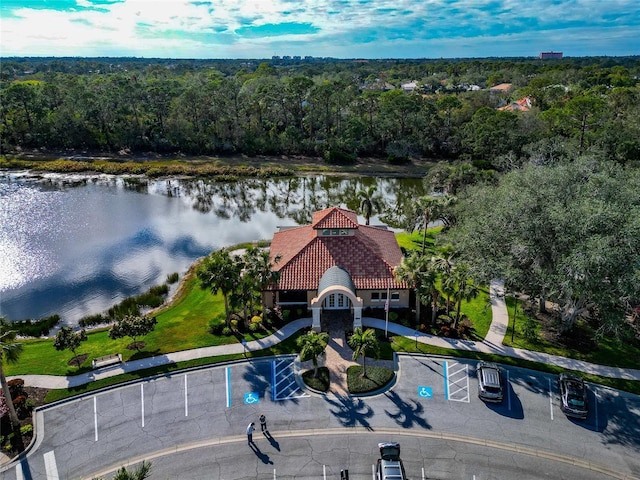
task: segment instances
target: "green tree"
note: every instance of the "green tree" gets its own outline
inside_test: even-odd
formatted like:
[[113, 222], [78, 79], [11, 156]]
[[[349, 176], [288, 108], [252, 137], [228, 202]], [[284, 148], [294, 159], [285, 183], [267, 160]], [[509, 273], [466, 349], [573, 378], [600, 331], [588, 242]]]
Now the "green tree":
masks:
[[370, 218], [374, 211], [382, 214], [382, 203], [376, 194], [378, 188], [374, 185], [370, 185], [366, 190], [360, 190], [357, 195], [360, 200], [360, 211], [365, 218], [365, 224], [370, 225]]
[[77, 366], [80, 366], [76, 352], [82, 342], [87, 340], [87, 336], [85, 330], [83, 329], [77, 332], [74, 332], [72, 327], [67, 326], [63, 326], [56, 334], [53, 345], [56, 350], [60, 351], [67, 350], [67, 349], [72, 351]]
[[13, 403], [5, 375], [3, 366], [5, 361], [9, 363], [13, 363], [17, 362], [23, 347], [22, 344], [16, 341], [17, 332], [11, 329], [11, 325], [4, 317], [0, 317], [0, 382], [6, 403], [9, 411], [10, 421], [14, 429], [19, 428], [19, 419]]
[[628, 299], [640, 297], [637, 254], [640, 249], [640, 196], [640, 174], [637, 170], [625, 168], [613, 162], [582, 157], [574, 160], [547, 166], [526, 165], [521, 169], [504, 175], [496, 187], [473, 187], [459, 203], [457, 208], [458, 224], [447, 233], [462, 257], [473, 269], [474, 278], [487, 282], [494, 278], [504, 278], [529, 296], [540, 298], [541, 307], [547, 299], [558, 305], [560, 325], [566, 333], [572, 329], [577, 318], [588, 312], [603, 332], [625, 325], [625, 311]]
[[461, 264], [457, 264], [449, 275], [444, 278], [442, 282], [443, 290], [453, 296], [456, 307], [456, 314], [453, 327], [455, 330], [459, 323], [461, 316], [461, 306], [463, 300], [469, 301], [477, 297], [479, 293], [479, 289], [470, 277], [470, 272], [468, 267]]
[[122, 467], [118, 469], [115, 475], [112, 480], [145, 480], [151, 476], [151, 463], [143, 460], [143, 461], [139, 467], [131, 471], [129, 471], [126, 467]]
[[311, 358], [314, 368], [314, 378], [317, 378], [318, 368], [318, 357], [324, 355], [329, 341], [329, 335], [325, 332], [320, 332], [310, 331], [310, 332], [299, 337], [296, 342], [301, 351], [299, 353], [301, 358]]
[[201, 283], [201, 288], [206, 289], [210, 289], [211, 293], [215, 295], [220, 291], [224, 297], [226, 325], [230, 327], [230, 317], [231, 313], [229, 304], [230, 296], [234, 291], [240, 279], [243, 266], [242, 262], [238, 258], [234, 256], [226, 249], [220, 249], [209, 255], [203, 262], [197, 272], [197, 276]]
[[154, 330], [157, 323], [156, 317], [140, 316], [134, 316], [128, 315], [120, 319], [119, 318], [109, 331], [109, 337], [112, 339], [117, 339], [125, 337], [130, 337], [133, 341], [133, 345], [137, 351], [140, 351], [138, 338], [146, 335]]
[[362, 363], [363, 371], [361, 376], [366, 378], [366, 367], [365, 363], [367, 354], [373, 354], [377, 357], [379, 353], [379, 343], [375, 334], [375, 330], [371, 329], [363, 330], [360, 328], [356, 328], [353, 333], [348, 342], [350, 347], [353, 349], [353, 360], [357, 361], [359, 357], [362, 357]]
[[253, 281], [255, 289], [260, 295], [262, 312], [264, 313], [265, 309], [263, 301], [264, 297], [263, 293], [268, 286], [275, 284], [279, 281], [280, 275], [279, 271], [274, 270], [274, 265], [280, 261], [281, 255], [275, 255], [272, 264], [269, 251], [265, 249], [261, 249], [251, 246], [245, 252], [243, 256], [244, 268], [243, 276], [245, 276]]

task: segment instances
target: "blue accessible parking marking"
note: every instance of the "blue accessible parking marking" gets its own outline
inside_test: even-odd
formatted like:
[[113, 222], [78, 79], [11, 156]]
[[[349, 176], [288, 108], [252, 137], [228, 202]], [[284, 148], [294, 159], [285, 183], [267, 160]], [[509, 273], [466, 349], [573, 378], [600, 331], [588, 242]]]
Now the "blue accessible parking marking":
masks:
[[259, 401], [259, 394], [256, 392], [249, 392], [244, 394], [244, 404], [251, 404], [258, 403]]
[[421, 398], [432, 398], [433, 396], [433, 392], [432, 387], [422, 386], [418, 386], [418, 396]]

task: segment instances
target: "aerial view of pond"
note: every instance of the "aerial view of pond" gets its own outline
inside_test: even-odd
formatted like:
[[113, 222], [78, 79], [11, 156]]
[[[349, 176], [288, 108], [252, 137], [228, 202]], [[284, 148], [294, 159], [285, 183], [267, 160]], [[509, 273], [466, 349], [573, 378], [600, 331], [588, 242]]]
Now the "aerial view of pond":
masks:
[[310, 223], [313, 212], [333, 205], [358, 210], [360, 202], [357, 193], [374, 184], [385, 212], [371, 217], [371, 225], [385, 223], [397, 228], [396, 213], [424, 193], [420, 178], [398, 178], [310, 176], [220, 182], [211, 180], [152, 180], [102, 176], [49, 175], [36, 177], [24, 172], [0, 172], [0, 315], [12, 321], [60, 314], [64, 323], [73, 324], [86, 315], [100, 313], [127, 297], [141, 293], [151, 287], [165, 282], [168, 275], [174, 272], [184, 274], [195, 260], [216, 249], [244, 242], [270, 239], [278, 227]]

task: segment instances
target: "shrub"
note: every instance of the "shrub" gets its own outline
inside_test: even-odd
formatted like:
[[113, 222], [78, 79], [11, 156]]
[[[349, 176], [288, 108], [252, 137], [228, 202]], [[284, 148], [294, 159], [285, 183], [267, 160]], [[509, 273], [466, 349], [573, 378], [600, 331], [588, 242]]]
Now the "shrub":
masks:
[[305, 371], [302, 375], [302, 379], [307, 386], [317, 391], [324, 392], [328, 392], [330, 385], [329, 371], [327, 367], [319, 367], [318, 370], [317, 378], [314, 378], [314, 371], [313, 369]]
[[352, 153], [345, 152], [344, 150], [337, 148], [330, 148], [329, 150], [325, 151], [324, 158], [327, 163], [334, 165], [351, 165], [355, 163], [357, 159], [357, 155]]
[[16, 331], [18, 335], [28, 337], [39, 337], [48, 335], [51, 329], [59, 323], [60, 319], [60, 315], [54, 315], [38, 320], [33, 320], [29, 319], [12, 323], [12, 329]]
[[32, 424], [27, 424], [20, 427], [20, 432], [23, 436], [24, 435], [32, 433], [33, 429], [33, 428]]
[[229, 336], [233, 335], [233, 333], [232, 329], [227, 326], [224, 326], [222, 330], [222, 334], [225, 336]]
[[101, 314], [94, 314], [96, 315], [91, 315], [83, 317], [79, 321], [79, 326], [83, 327], [87, 327], [101, 324], [105, 323], [109, 323], [109, 319]]
[[11, 397], [14, 398], [19, 396], [23, 394], [24, 380], [19, 378], [18, 378], [7, 381], [7, 383]]
[[208, 326], [208, 330], [211, 334], [219, 336], [223, 334], [223, 331], [226, 326], [224, 322], [220, 322], [218, 318], [214, 318], [209, 321]]
[[357, 366], [352, 366], [347, 369], [347, 383], [349, 392], [353, 394], [371, 392], [379, 389], [386, 385], [393, 380], [395, 373], [393, 369], [385, 367], [380, 367], [372, 366], [366, 367], [366, 377], [362, 377], [362, 366], [356, 365]]
[[167, 282], [168, 284], [172, 284], [176, 283], [179, 279], [179, 274], [176, 272], [172, 273], [167, 276]]

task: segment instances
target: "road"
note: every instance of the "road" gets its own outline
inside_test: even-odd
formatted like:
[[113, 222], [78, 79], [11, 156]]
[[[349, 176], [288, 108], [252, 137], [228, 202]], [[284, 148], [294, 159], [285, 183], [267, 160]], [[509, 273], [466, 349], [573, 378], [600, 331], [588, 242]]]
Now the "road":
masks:
[[[487, 406], [476, 397], [475, 363], [454, 358], [399, 355], [397, 381], [390, 389], [374, 396], [360, 398], [313, 395], [301, 389], [295, 379], [293, 357], [268, 358], [168, 374], [121, 386], [38, 410], [38, 442], [23, 462], [1, 473], [1, 480], [111, 477], [117, 467], [146, 458], [154, 465], [151, 479], [338, 478], [342, 469], [349, 469], [351, 479], [371, 479], [378, 441], [399, 441], [409, 478], [451, 479], [618, 478], [640, 478], [640, 397], [590, 384], [591, 413], [585, 422], [569, 420], [560, 411], [555, 376], [518, 368], [507, 368], [508, 389], [503, 405]], [[256, 432], [256, 449], [248, 447], [244, 428], [264, 412], [273, 436], [269, 439]]]

